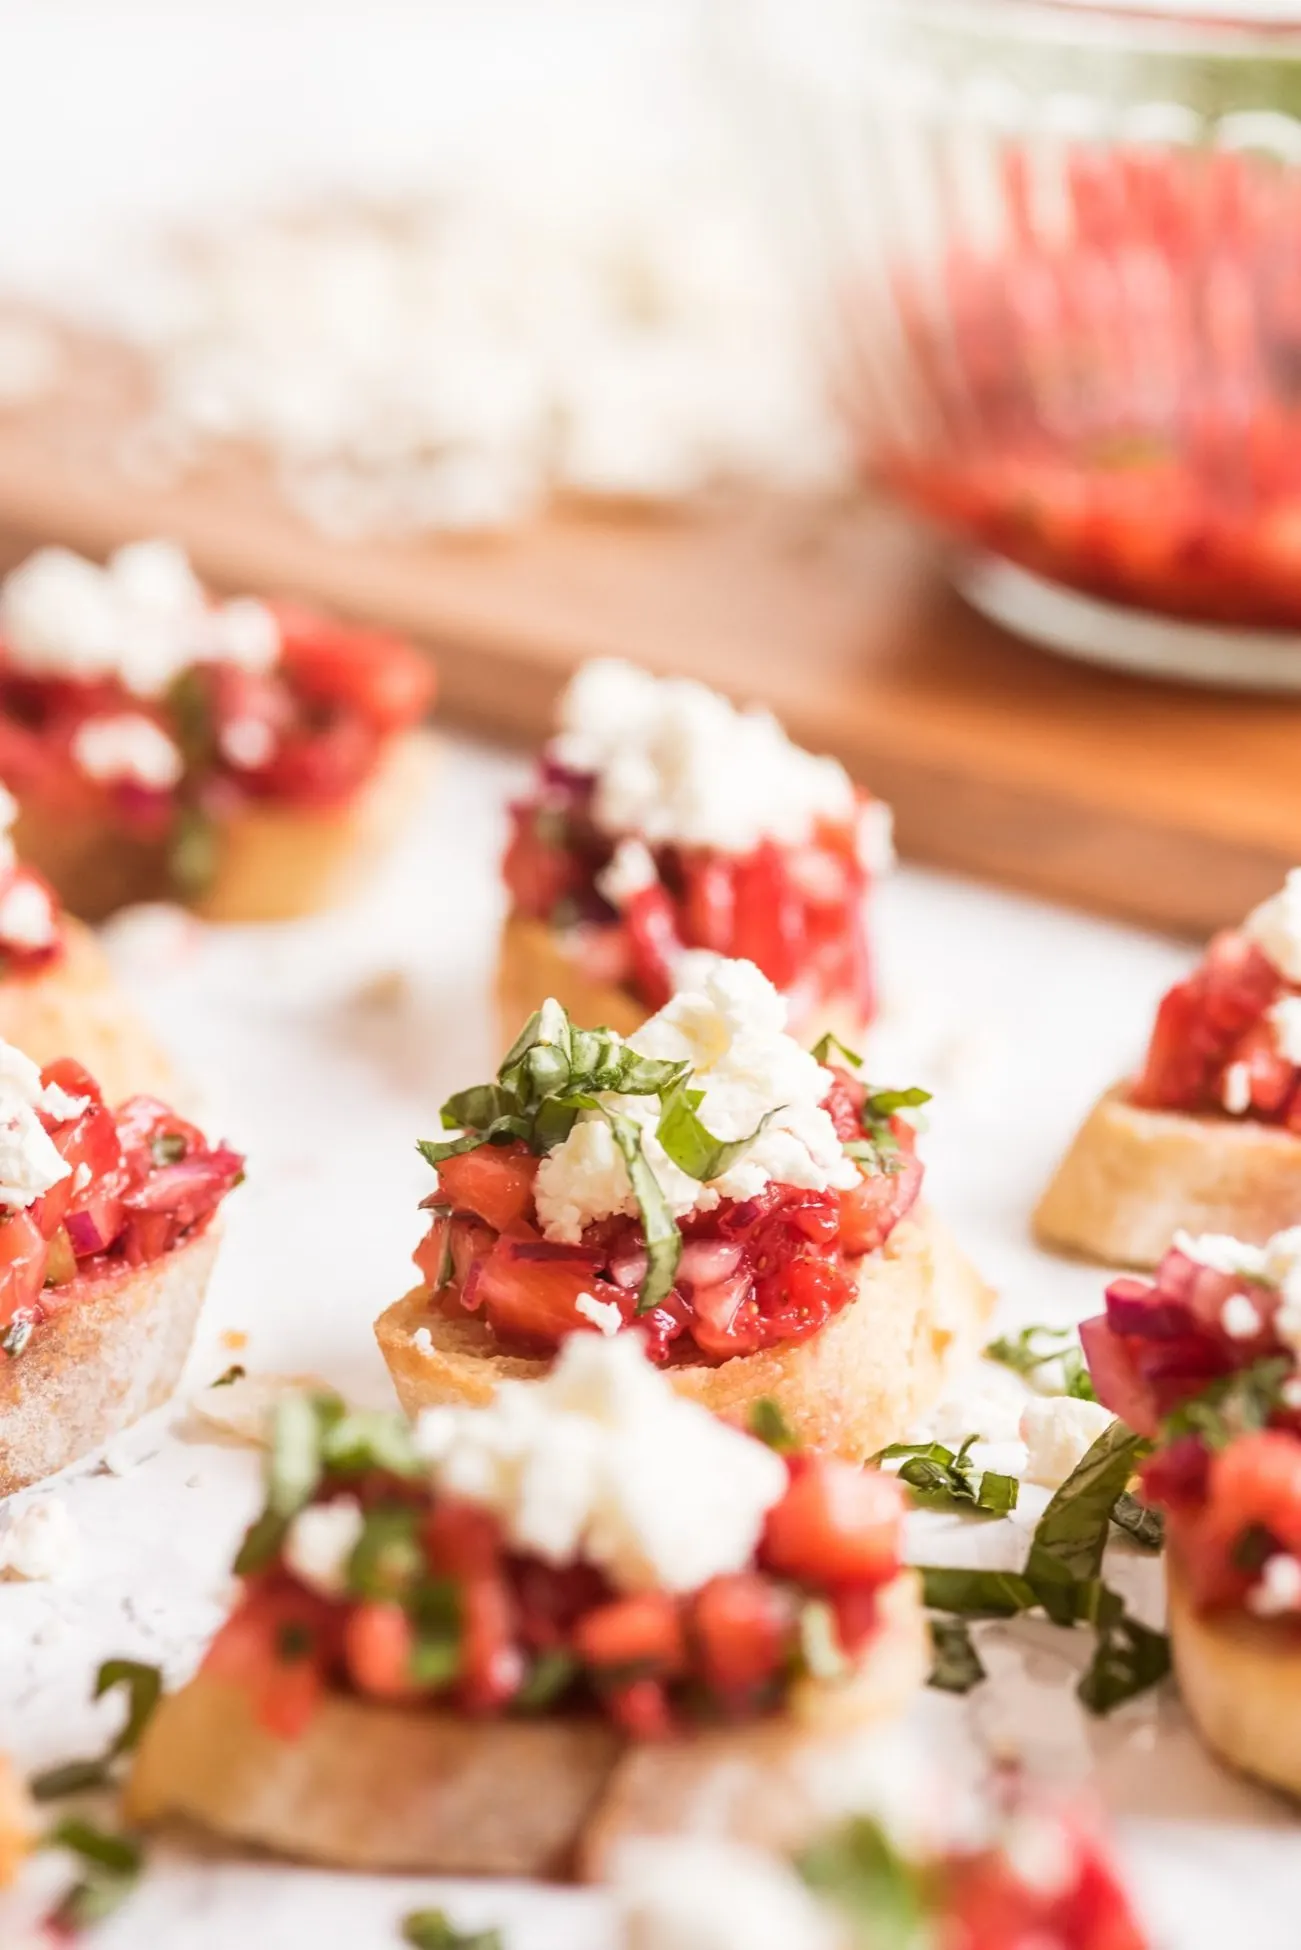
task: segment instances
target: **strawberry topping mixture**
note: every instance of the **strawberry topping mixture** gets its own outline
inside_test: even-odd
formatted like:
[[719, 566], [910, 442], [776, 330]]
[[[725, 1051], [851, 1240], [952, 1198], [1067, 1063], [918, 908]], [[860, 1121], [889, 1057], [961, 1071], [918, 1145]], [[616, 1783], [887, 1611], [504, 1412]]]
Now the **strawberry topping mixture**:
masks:
[[864, 1023], [876, 1012], [875, 976], [867, 928], [866, 901], [873, 875], [862, 857], [854, 826], [821, 822], [809, 843], [793, 848], [767, 838], [742, 856], [670, 843], [648, 847], [655, 877], [614, 903], [600, 885], [615, 855], [616, 841], [592, 817], [593, 779], [545, 760], [537, 791], [511, 808], [511, 835], [503, 869], [514, 912], [568, 933], [585, 969], [593, 978], [629, 989], [651, 1011], [661, 1007], [671, 995], [673, 962], [688, 948], [753, 961], [777, 988], [798, 998], [797, 1016], [830, 998], [849, 998]]
[[1301, 1234], [1282, 1234], [1259, 1250], [1227, 1239], [1182, 1240], [1166, 1254], [1153, 1280], [1116, 1279], [1107, 1290], [1105, 1314], [1083, 1323], [1081, 1335], [1098, 1398], [1156, 1447], [1142, 1468], [1144, 1496], [1165, 1511], [1169, 1534], [1199, 1605], [1208, 1608], [1245, 1606], [1266, 1616], [1301, 1608], [1301, 1564], [1291, 1569], [1293, 1555], [1301, 1552], [1301, 1389], [1297, 1374], [1297, 1307], [1290, 1293], [1293, 1264], [1301, 1264]]
[[[648, 1353], [656, 1363], [723, 1360], [761, 1348], [809, 1339], [856, 1296], [856, 1261], [881, 1247], [918, 1199], [924, 1171], [912, 1125], [896, 1114], [875, 1127], [875, 1139], [852, 1190], [809, 1191], [773, 1182], [744, 1202], [728, 1201], [682, 1221], [682, 1250], [671, 1290], [646, 1312], [637, 1311], [648, 1259], [639, 1220], [620, 1216], [590, 1225], [576, 1246], [543, 1238], [532, 1197], [540, 1160], [524, 1141], [488, 1144], [438, 1163], [439, 1189], [425, 1203], [436, 1215], [414, 1258], [440, 1311], [477, 1313], [504, 1342], [531, 1350], [550, 1349], [575, 1330], [614, 1332], [633, 1322], [645, 1333]], [[860, 1079], [833, 1065], [833, 1082], [824, 1104], [843, 1143], [863, 1142], [871, 1096]]]
[[0, 1356], [19, 1357], [44, 1319], [77, 1303], [99, 1280], [125, 1267], [138, 1268], [155, 1261], [201, 1229], [243, 1174], [243, 1157], [224, 1146], [211, 1146], [200, 1131], [157, 1099], [140, 1095], [113, 1111], [104, 1105], [97, 1084], [78, 1063], [64, 1058], [40, 1072], [44, 1085], [55, 1085], [85, 1106], [62, 1122], [42, 1110], [41, 1121], [69, 1172], [30, 1205], [0, 1216]]
[[[998, 151], [1004, 237], [994, 246], [957, 236], [923, 284], [904, 262], [893, 266], [892, 286], [910, 353], [910, 388], [923, 404], [906, 446], [883, 441], [879, 377], [864, 355], [861, 412], [851, 415], [864, 429], [867, 464], [946, 528], [1028, 569], [1103, 599], [1198, 620], [1294, 628], [1301, 622], [1301, 414], [1297, 383], [1299, 300], [1291, 249], [1301, 188], [1296, 170], [1269, 157], [1204, 145], [1109, 147], [1091, 141], [1064, 146], [1053, 181], [1063, 207], [1043, 221], [1041, 172], [1031, 151], [1009, 142]], [[865, 344], [857, 296], [851, 291], [847, 340]]]
[[[900, 1571], [902, 1496], [888, 1477], [815, 1456], [790, 1456], [786, 1492], [772, 1508], [749, 1567], [712, 1578], [696, 1590], [619, 1592], [591, 1562], [558, 1565], [510, 1546], [492, 1511], [431, 1489], [407, 1429], [397, 1418], [345, 1416], [341, 1404], [319, 1397], [313, 1407], [326, 1442], [316, 1487], [291, 1518], [273, 1503], [249, 1533], [235, 1568], [244, 1576], [243, 1597], [207, 1652], [205, 1671], [251, 1689], [261, 1723], [285, 1739], [302, 1734], [326, 1694], [343, 1691], [374, 1701], [436, 1705], [475, 1716], [598, 1713], [636, 1739], [654, 1739], [695, 1721], [740, 1721], [779, 1710], [793, 1683], [807, 1675], [838, 1677], [865, 1651], [879, 1620], [879, 1593]], [[328, 1566], [304, 1567], [299, 1527], [328, 1510], [344, 1517], [346, 1546]]]
[[1242, 930], [1229, 930], [1214, 936], [1199, 967], [1169, 990], [1161, 1002], [1143, 1067], [1130, 1090], [1131, 1101], [1141, 1107], [1197, 1113], [1245, 1115], [1301, 1131], [1301, 1071], [1281, 1047], [1276, 1005], [1301, 994], [1301, 989], [1287, 982], [1259, 946]]

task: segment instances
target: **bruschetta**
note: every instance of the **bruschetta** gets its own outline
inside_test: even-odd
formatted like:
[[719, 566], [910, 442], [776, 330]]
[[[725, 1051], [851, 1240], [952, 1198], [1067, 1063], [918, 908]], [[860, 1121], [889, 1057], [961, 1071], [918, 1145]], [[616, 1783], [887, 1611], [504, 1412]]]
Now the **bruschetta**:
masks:
[[448, 1136], [420, 1147], [437, 1172], [430, 1229], [414, 1254], [423, 1282], [381, 1316], [376, 1333], [404, 1408], [489, 1399], [501, 1377], [539, 1377], [569, 1333], [616, 1336], [636, 1327], [676, 1388], [722, 1414], [742, 1414], [759, 1398], [773, 1399], [800, 1440], [859, 1462], [901, 1434], [937, 1396], [949, 1357], [972, 1353], [993, 1297], [920, 1197], [924, 1175], [913, 1126], [900, 1114], [927, 1093], [871, 1091], [854, 1072], [858, 1058], [829, 1044], [810, 1054], [783, 1030], [786, 1002], [752, 963], [712, 960], [699, 988], [685, 988], [628, 1039], [578, 1028], [553, 998], [532, 1016], [492, 1084], [458, 1093], [442, 1109]]
[[1155, 1267], [1176, 1230], [1229, 1234], [1257, 1244], [1301, 1219], [1301, 875], [1294, 870], [1281, 892], [1252, 911], [1241, 928], [1215, 936], [1196, 970], [1171, 988], [1162, 1001], [1139, 1074], [1109, 1089], [1088, 1115], [1037, 1208], [1033, 1227], [1041, 1242], [1117, 1265]]
[[996, 1776], [955, 1796], [951, 1778], [935, 1772], [926, 1784], [926, 1807], [913, 1809], [899, 1790], [878, 1793], [872, 1803], [801, 1837], [799, 1853], [771, 1853], [710, 1837], [630, 1842], [616, 1860], [612, 1889], [621, 1950], [753, 1950], [757, 1943], [781, 1945], [781, 1950], [865, 1950], [878, 1944], [952, 1946], [952, 1950], [1144, 1950], [1147, 1942], [1113, 1861], [1107, 1838], [1090, 1808], [1038, 1783]]
[[422, 791], [428, 759], [416, 728], [432, 700], [431, 667], [412, 647], [375, 632], [348, 628], [288, 605], [209, 600], [178, 547], [152, 540], [120, 549], [103, 568], [62, 548], [41, 549], [12, 572], [0, 589], [0, 774], [20, 803], [16, 837], [21, 855], [50, 882], [73, 913], [95, 920], [132, 901], [179, 898], [215, 920], [264, 920], [307, 914], [341, 897], [372, 865]]
[[800, 1798], [809, 1767], [834, 1761], [907, 1701], [926, 1672], [926, 1636], [913, 1574], [901, 1568], [901, 1493], [889, 1478], [823, 1458], [784, 1455], [677, 1396], [632, 1337], [573, 1336], [544, 1382], [504, 1385], [488, 1407], [433, 1410], [414, 1425], [316, 1395], [281, 1404], [271, 1451], [267, 1504], [236, 1559], [243, 1594], [193, 1680], [158, 1708], [141, 1741], [127, 1793], [127, 1817], [144, 1825], [175, 1816], [283, 1854], [358, 1869], [567, 1878], [598, 1876], [625, 1837], [668, 1821], [757, 1839]]
[[1178, 1238], [1151, 1281], [1125, 1277], [1108, 1288], [1105, 1314], [1084, 1324], [1081, 1334], [1098, 1398], [1155, 1445], [1142, 1470], [1143, 1498], [1165, 1512], [1169, 1628], [1175, 1670], [1187, 1710], [1209, 1746], [1235, 1768], [1301, 1796], [1301, 1266], [1301, 1228], [1293, 1228], [1260, 1246], [1222, 1236]]
[[17, 856], [9, 835], [18, 809], [11, 795], [0, 785], [0, 1039], [17, 1047], [41, 1066], [71, 1052], [97, 1079], [110, 1103], [140, 1092], [171, 1094], [175, 1081], [170, 1062], [119, 991], [108, 961], [93, 934], [61, 908], [51, 887]]
[[561, 701], [558, 734], [546, 747], [528, 796], [513, 806], [504, 871], [510, 906], [501, 947], [499, 985], [504, 1043], [546, 996], [555, 996], [576, 1020], [598, 1022], [626, 1034], [666, 1002], [681, 979], [679, 965], [694, 949], [753, 961], [788, 998], [794, 1030], [809, 1043], [829, 1030], [854, 1047], [875, 1012], [876, 993], [867, 911], [873, 884], [892, 859], [888, 808], [855, 786], [841, 764], [796, 748], [769, 712], [739, 709], [692, 679], [660, 679], [623, 662], [600, 660], [582, 668]]
[[217, 1208], [242, 1175], [241, 1156], [224, 1146], [210, 1147], [200, 1131], [153, 1097], [135, 1096], [111, 1111], [87, 1071], [73, 1060], [60, 1060], [40, 1070], [17, 1049], [0, 1043], [0, 1409], [0, 1496], [56, 1473], [163, 1402], [173, 1393], [188, 1354], [218, 1242]]

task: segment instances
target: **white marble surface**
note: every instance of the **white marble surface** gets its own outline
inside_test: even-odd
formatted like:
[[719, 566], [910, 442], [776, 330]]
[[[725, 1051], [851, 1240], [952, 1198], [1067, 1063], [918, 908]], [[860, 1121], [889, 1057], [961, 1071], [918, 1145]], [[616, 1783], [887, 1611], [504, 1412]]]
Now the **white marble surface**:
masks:
[[[235, 1197], [189, 1388], [172, 1411], [119, 1446], [110, 1469], [86, 1466], [58, 1485], [80, 1528], [80, 1556], [57, 1583], [0, 1583], [0, 1736], [29, 1768], [97, 1748], [114, 1716], [88, 1706], [89, 1681], [101, 1657], [134, 1654], [183, 1674], [220, 1615], [232, 1547], [258, 1498], [256, 1457], [207, 1435], [185, 1411], [185, 1397], [235, 1359], [221, 1335], [246, 1332], [249, 1369], [318, 1373], [363, 1399], [386, 1400], [388, 1386], [369, 1329], [382, 1304], [405, 1288], [427, 1174], [412, 1145], [433, 1127], [442, 1095], [492, 1067], [485, 997], [494, 944], [502, 800], [520, 765], [484, 750], [448, 742], [426, 821], [361, 904], [340, 915], [276, 930], [175, 931], [162, 968], [124, 941], [121, 958], [138, 997], [198, 1075], [220, 1129], [249, 1153], [249, 1184]], [[884, 1081], [926, 1081], [938, 1091], [927, 1147], [934, 1196], [1002, 1295], [1005, 1320], [1070, 1319], [1097, 1308], [1103, 1283], [1098, 1272], [1049, 1260], [1029, 1246], [1024, 1220], [1035, 1193], [1089, 1096], [1131, 1057], [1158, 993], [1188, 957], [1178, 946], [927, 873], [901, 871], [879, 903], [890, 1007], [872, 1068]], [[1086, 1642], [1037, 1623], [984, 1628], [989, 1684], [960, 1701], [926, 1694], [911, 1717], [914, 1734], [938, 1759], [972, 1738], [1054, 1768], [1092, 1773], [1118, 1820], [1124, 1851], [1159, 1950], [1293, 1950], [1301, 1933], [1301, 1852], [1288, 1811], [1219, 1771], [1198, 1751], [1169, 1688], [1099, 1724], [1082, 1716], [1069, 1691]], [[403, 1911], [446, 1895], [458, 1922], [507, 1925], [509, 1950], [599, 1950], [611, 1940], [600, 1898], [526, 1889], [351, 1878], [157, 1848], [138, 1896], [97, 1938], [105, 1950], [212, 1950], [245, 1942], [262, 1950], [341, 1943], [363, 1950], [395, 1944]], [[977, 1527], [934, 1515], [914, 1519], [917, 1554], [1019, 1562], [1043, 1493], [1025, 1492], [1022, 1520]], [[1112, 1569], [1152, 1615], [1159, 1581], [1154, 1566], [1117, 1552]], [[33, 1886], [0, 1912], [0, 1945], [12, 1946], [38, 1892]]]

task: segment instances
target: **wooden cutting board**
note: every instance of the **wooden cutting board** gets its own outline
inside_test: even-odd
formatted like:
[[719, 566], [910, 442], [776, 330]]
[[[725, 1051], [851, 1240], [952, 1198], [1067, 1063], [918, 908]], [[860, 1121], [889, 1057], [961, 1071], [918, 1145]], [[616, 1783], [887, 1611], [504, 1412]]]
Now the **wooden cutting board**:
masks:
[[51, 539], [99, 556], [125, 540], [165, 532], [186, 545], [199, 571], [220, 588], [294, 594], [412, 634], [438, 654], [444, 717], [493, 735], [536, 743], [547, 729], [556, 692], [578, 661], [597, 654], [629, 656], [657, 670], [687, 672], [736, 696], [770, 704], [804, 744], [833, 752], [895, 807], [900, 848], [908, 856], [1194, 935], [1237, 918], [1301, 859], [1301, 703], [1182, 690], [1072, 664], [1020, 644], [977, 617], [949, 589], [934, 551], [908, 523], [884, 509], [820, 510], [769, 501], [740, 502], [677, 518], [562, 511], [509, 539], [342, 543], [318, 534], [284, 504], [257, 456], [232, 453], [176, 485], [150, 485], [124, 471], [120, 455], [148, 381], [133, 355], [99, 340], [70, 339], [66, 379], [54, 396], [0, 413], [0, 528], [7, 560]]

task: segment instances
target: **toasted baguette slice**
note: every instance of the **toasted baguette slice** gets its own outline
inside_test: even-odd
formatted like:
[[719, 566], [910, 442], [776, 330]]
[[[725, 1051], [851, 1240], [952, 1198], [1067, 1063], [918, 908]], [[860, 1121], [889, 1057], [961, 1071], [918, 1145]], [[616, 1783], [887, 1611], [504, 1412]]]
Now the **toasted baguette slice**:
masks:
[[[547, 996], [558, 1000], [577, 1024], [612, 1028], [622, 1036], [631, 1035], [653, 1012], [620, 985], [592, 978], [568, 949], [566, 937], [535, 919], [511, 916], [504, 925], [499, 952], [497, 1000], [501, 1048], [508, 1049], [529, 1017]], [[806, 1019], [793, 1014], [789, 1032], [809, 1048], [828, 1031], [853, 1051], [862, 1049], [867, 1031], [858, 1005], [847, 995], [815, 1006]]]
[[[809, 1340], [735, 1357], [718, 1365], [690, 1364], [665, 1370], [675, 1387], [720, 1415], [739, 1417], [761, 1396], [775, 1399], [801, 1441], [859, 1462], [907, 1431], [938, 1394], [951, 1357], [960, 1360], [973, 1354], [995, 1298], [934, 1215], [923, 1209], [898, 1225], [882, 1249], [859, 1261], [858, 1297]], [[485, 1403], [502, 1379], [536, 1379], [548, 1370], [548, 1359], [501, 1353], [490, 1330], [475, 1314], [438, 1314], [421, 1286], [387, 1309], [376, 1324], [376, 1334], [403, 1408], [410, 1415], [427, 1406], [450, 1402]], [[430, 1344], [415, 1339], [422, 1328]]]
[[1167, 1560], [1168, 1622], [1175, 1669], [1184, 1704], [1207, 1745], [1234, 1768], [1301, 1798], [1301, 1629], [1295, 1620], [1266, 1620], [1238, 1611], [1206, 1615], [1196, 1611], [1175, 1554]]
[[61, 1057], [73, 1056], [97, 1079], [106, 1102], [113, 1106], [139, 1092], [175, 1101], [178, 1083], [171, 1063], [122, 995], [102, 948], [90, 930], [68, 915], [62, 921], [66, 949], [60, 959], [47, 969], [29, 976], [11, 975], [0, 979], [0, 1039], [19, 1048], [41, 1067]]
[[852, 1734], [900, 1709], [923, 1679], [928, 1653], [914, 1574], [904, 1573], [884, 1597], [882, 1623], [856, 1673], [841, 1687], [810, 1687], [781, 1721], [685, 1736], [644, 1748], [596, 1716], [477, 1721], [447, 1712], [389, 1707], [338, 1695], [328, 1698], [298, 1741], [281, 1741], [258, 1725], [245, 1690], [203, 1672], [159, 1707], [145, 1731], [127, 1789], [125, 1811], [132, 1824], [180, 1816], [240, 1842], [335, 1866], [371, 1871], [560, 1878], [598, 1876], [612, 1849], [634, 1834], [687, 1829], [758, 1841], [808, 1832], [817, 1818], [815, 1783]]
[[1260, 1245], [1276, 1232], [1301, 1221], [1301, 1136], [1247, 1119], [1194, 1115], [1134, 1107], [1121, 1083], [1101, 1097], [1081, 1127], [1034, 1214], [1033, 1229], [1038, 1241], [1108, 1263], [1145, 1268], [1159, 1263], [1177, 1230], [1230, 1235]]
[[20, 1356], [0, 1359], [0, 1497], [56, 1473], [165, 1402], [175, 1390], [189, 1352], [219, 1241], [219, 1223], [213, 1221], [177, 1248], [144, 1268], [124, 1267], [99, 1280], [82, 1282], [76, 1300], [41, 1323]]
[[[219, 826], [216, 874], [206, 894], [194, 903], [196, 910], [212, 920], [247, 922], [299, 918], [339, 902], [359, 886], [417, 804], [428, 780], [431, 745], [425, 734], [411, 733], [395, 739], [378, 769], [358, 794], [341, 807], [303, 808], [248, 804]], [[87, 919], [98, 920], [134, 902], [174, 898], [165, 842], [142, 842], [96, 819], [73, 818], [28, 799], [22, 803], [13, 836], [20, 856], [50, 880], [66, 907]]]

